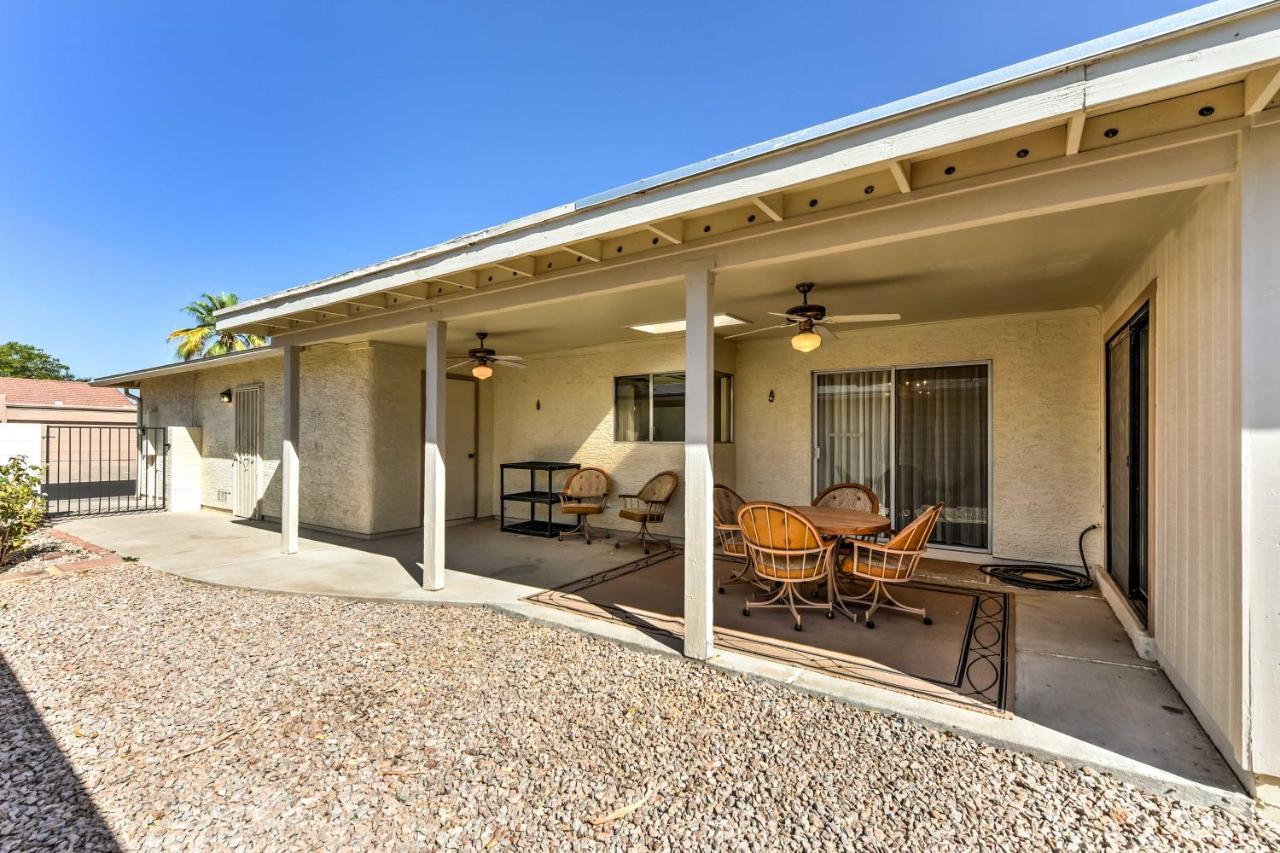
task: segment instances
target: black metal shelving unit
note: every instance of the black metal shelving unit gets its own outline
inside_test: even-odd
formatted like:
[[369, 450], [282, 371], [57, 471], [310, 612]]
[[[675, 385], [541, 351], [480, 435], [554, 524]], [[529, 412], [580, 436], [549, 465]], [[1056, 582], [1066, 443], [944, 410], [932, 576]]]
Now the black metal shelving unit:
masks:
[[[580, 469], [580, 465], [576, 463], [541, 461], [526, 461], [500, 464], [500, 488], [502, 492], [500, 512], [500, 529], [505, 532], [549, 538], [573, 529], [575, 525], [553, 521], [554, 506], [558, 504], [560, 493], [554, 489], [554, 474], [559, 471]], [[529, 490], [507, 492], [506, 475], [508, 470], [529, 471]], [[505, 510], [507, 501], [526, 503], [530, 506], [530, 519], [507, 523]], [[539, 505], [546, 506], [546, 520], [537, 520], [537, 509]], [[539, 488], [538, 476], [540, 472], [545, 473], [545, 488]]]

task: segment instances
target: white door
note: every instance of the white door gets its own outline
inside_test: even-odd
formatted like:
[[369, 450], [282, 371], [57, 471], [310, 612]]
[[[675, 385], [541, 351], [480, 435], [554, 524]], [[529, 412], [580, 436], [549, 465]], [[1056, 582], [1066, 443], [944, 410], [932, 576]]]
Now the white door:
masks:
[[474, 518], [476, 514], [476, 434], [477, 382], [451, 377], [446, 383], [446, 515], [449, 520]]
[[260, 480], [262, 441], [262, 386], [250, 386], [234, 390], [233, 404], [235, 424], [235, 437], [233, 497], [233, 514], [238, 517], [259, 518], [261, 497]]

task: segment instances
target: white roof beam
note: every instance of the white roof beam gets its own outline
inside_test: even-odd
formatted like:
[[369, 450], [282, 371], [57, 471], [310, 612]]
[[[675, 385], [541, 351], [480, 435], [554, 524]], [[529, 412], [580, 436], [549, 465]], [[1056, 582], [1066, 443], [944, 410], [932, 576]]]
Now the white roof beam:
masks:
[[1280, 90], [1280, 64], [1269, 68], [1259, 69], [1249, 74], [1245, 80], [1245, 115], [1253, 115], [1261, 112]]
[[493, 262], [493, 266], [522, 277], [534, 277], [535, 260], [531, 257], [522, 257]]
[[900, 192], [906, 194], [912, 191], [910, 180], [911, 172], [911, 163], [907, 161], [895, 161], [889, 161], [889, 170]]
[[478, 283], [478, 274], [474, 271], [460, 271], [446, 276], [437, 276], [427, 279], [431, 282], [437, 282], [469, 290], [473, 290], [477, 289]]
[[1085, 125], [1086, 115], [1082, 110], [1073, 114], [1068, 121], [1065, 154], [1071, 156], [1079, 153]]
[[752, 198], [753, 204], [770, 218], [773, 222], [779, 222], [783, 220], [783, 197], [781, 193], [764, 196], [759, 196]]
[[684, 224], [682, 219], [677, 218], [658, 222], [648, 223], [643, 227], [672, 244], [682, 244], [684, 239]]
[[368, 295], [351, 297], [343, 301], [347, 304], [363, 308], [384, 309], [387, 307], [386, 298], [383, 294], [378, 293]]
[[560, 247], [561, 250], [577, 257], [581, 257], [592, 262], [600, 262], [603, 256], [602, 241], [598, 240], [592, 240], [573, 244], [567, 244]]

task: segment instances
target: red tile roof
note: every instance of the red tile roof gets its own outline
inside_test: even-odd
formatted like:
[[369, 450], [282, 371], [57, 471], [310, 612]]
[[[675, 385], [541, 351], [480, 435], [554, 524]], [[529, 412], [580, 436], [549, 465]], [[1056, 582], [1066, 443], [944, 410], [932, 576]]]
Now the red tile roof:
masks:
[[135, 410], [135, 402], [114, 388], [93, 388], [87, 382], [0, 377], [0, 394], [5, 396], [7, 404], [22, 404], [51, 406], [58, 404], [69, 407], [91, 407]]

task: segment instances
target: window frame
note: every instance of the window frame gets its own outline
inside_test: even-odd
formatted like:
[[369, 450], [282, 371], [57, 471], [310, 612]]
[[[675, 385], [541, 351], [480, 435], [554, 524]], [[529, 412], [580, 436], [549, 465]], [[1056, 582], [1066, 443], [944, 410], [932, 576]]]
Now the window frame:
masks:
[[[613, 439], [614, 443], [637, 444], [683, 444], [684, 440], [659, 440], [654, 438], [655, 430], [654, 377], [680, 377], [682, 381], [686, 379], [686, 372], [681, 370], [655, 371], [636, 374], [632, 373], [613, 376]], [[626, 439], [618, 437], [618, 381], [623, 380], [636, 380], [645, 379], [648, 389], [648, 438]], [[727, 394], [723, 395], [722, 401], [729, 414], [728, 437], [722, 440], [716, 435], [713, 439], [713, 445], [730, 445], [734, 443], [735, 433], [734, 396], [735, 377], [732, 372], [716, 370], [713, 374], [715, 380], [728, 379]], [[717, 409], [713, 418], [713, 433], [718, 433], [718, 420], [719, 410]], [[715, 392], [713, 385], [713, 409]]]

